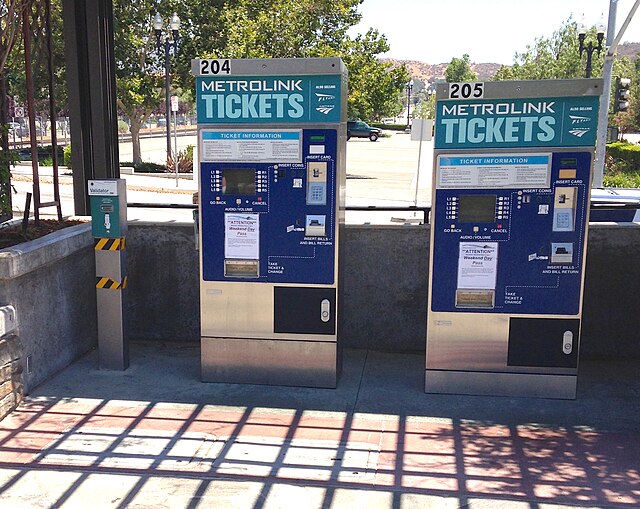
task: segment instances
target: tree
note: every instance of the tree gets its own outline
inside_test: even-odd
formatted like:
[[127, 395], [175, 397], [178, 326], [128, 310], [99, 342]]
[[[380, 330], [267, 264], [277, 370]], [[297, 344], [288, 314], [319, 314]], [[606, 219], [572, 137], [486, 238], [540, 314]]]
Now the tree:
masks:
[[377, 55], [390, 50], [386, 38], [373, 29], [352, 39], [347, 34], [348, 29], [359, 21], [361, 16], [356, 9], [363, 0], [238, 0], [224, 4], [220, 14], [222, 36], [215, 40], [224, 45], [220, 47], [199, 48], [198, 56], [238, 58], [343, 57], [349, 73], [349, 117], [374, 119], [393, 114], [398, 107], [398, 97], [409, 77], [404, 67], [395, 68], [378, 60]]
[[[582, 78], [585, 74], [585, 62], [581, 57], [579, 51], [579, 41], [577, 31], [577, 23], [569, 18], [548, 38], [540, 37], [522, 53], [515, 53], [513, 66], [502, 66], [494, 76], [494, 80], [521, 80]], [[604, 53], [604, 49], [599, 56], [595, 51], [592, 56], [592, 76], [597, 77], [602, 75], [602, 68]], [[596, 29], [592, 28], [586, 35], [587, 40], [596, 40]]]
[[[522, 53], [516, 53], [513, 66], [502, 66], [494, 76], [494, 80], [571, 79], [585, 77], [586, 57], [580, 55], [576, 22], [569, 18], [548, 38], [540, 37]], [[631, 93], [629, 110], [610, 116], [610, 120], [619, 127], [622, 133], [640, 130], [640, 61], [636, 58], [635, 63], [624, 57], [614, 60], [613, 75], [621, 77], [631, 78], [632, 82], [630, 89]], [[600, 55], [596, 51], [592, 55], [592, 76], [601, 77], [605, 50], [603, 49]], [[592, 28], [586, 35], [586, 40], [596, 41], [596, 29]], [[615, 99], [615, 87], [612, 87], [611, 105]]]
[[435, 119], [436, 109], [436, 94], [430, 94], [427, 99], [420, 102], [416, 107], [413, 113], [413, 118], [426, 119]]
[[362, 18], [356, 9], [364, 0], [236, 0], [225, 5], [221, 13], [226, 43], [227, 58], [257, 58], [316, 57], [335, 56], [339, 53], [342, 43], [347, 37], [347, 30]]
[[221, 16], [225, 45], [222, 55], [233, 58], [343, 57], [349, 73], [349, 118], [377, 119], [395, 112], [402, 89], [409, 77], [404, 67], [395, 68], [378, 60], [376, 56], [389, 50], [387, 39], [375, 29], [351, 39], [347, 34], [348, 29], [361, 19], [357, 9], [363, 0], [239, 0], [227, 3], [222, 10]]
[[476, 81], [478, 78], [477, 74], [471, 69], [471, 64], [469, 54], [464, 54], [461, 59], [454, 57], [449, 64], [445, 72], [445, 78], [447, 82], [459, 82]]
[[154, 2], [150, 0], [140, 0], [133, 2], [126, 0], [114, 0], [114, 51], [116, 63], [116, 75], [117, 105], [121, 113], [129, 119], [133, 150], [133, 163], [141, 163], [141, 155], [139, 133], [144, 122], [163, 101], [163, 68], [161, 56], [155, 54], [155, 40], [152, 27], [152, 17], [154, 13]]
[[4, 0], [0, 7], [0, 74], [4, 71], [5, 65], [13, 46], [20, 37], [22, 24], [22, 14], [30, 4], [30, 0]]
[[[619, 112], [611, 116], [612, 123], [619, 127], [621, 134], [632, 132], [636, 132], [640, 131], [640, 59], [636, 58], [633, 63], [629, 58], [624, 57], [614, 61], [613, 75], [618, 77], [631, 79], [629, 105], [628, 109], [624, 112]], [[611, 105], [618, 99], [615, 96], [615, 86], [612, 82], [612, 88]]]
[[195, 79], [191, 72], [191, 58], [226, 58], [225, 49], [227, 42], [225, 38], [225, 29], [222, 17], [222, 11], [224, 7], [230, 0], [209, 0], [202, 2], [180, 0], [169, 3], [159, 2], [159, 11], [166, 20], [174, 11], [180, 16], [181, 20], [179, 49], [177, 57], [172, 60], [172, 81], [182, 92], [183, 99], [188, 100], [192, 105], [195, 101]]
[[382, 62], [377, 58], [378, 54], [388, 51], [389, 47], [385, 37], [380, 35], [377, 30], [371, 29], [364, 35], [358, 35], [354, 40], [346, 39], [343, 43], [342, 57], [349, 72], [349, 83], [348, 112], [349, 118], [361, 118], [371, 120], [378, 120], [383, 117], [394, 116], [402, 109], [400, 98], [406, 84], [410, 80], [410, 75], [404, 66], [393, 68], [391, 64]]
[[158, 5], [152, 0], [114, 0], [114, 32], [117, 67], [118, 107], [130, 119], [135, 163], [139, 157], [139, 129], [149, 115], [162, 103], [164, 96], [161, 80], [164, 73], [164, 66], [155, 51], [155, 41], [151, 27], [151, 18], [157, 8], [165, 20], [176, 10], [182, 20], [178, 58], [172, 59], [172, 85], [193, 94], [194, 79], [190, 71], [190, 58], [266, 58], [339, 56], [348, 29], [360, 20], [357, 7], [363, 0], [215, 0], [205, 3], [176, 0]]
[[[190, 73], [190, 58], [252, 58], [321, 57], [338, 56], [341, 42], [347, 35], [347, 30], [361, 19], [356, 7], [364, 0], [210, 0], [206, 2], [174, 1], [171, 8], [177, 11], [183, 21], [181, 28], [181, 53], [175, 63], [176, 79], [182, 89], [191, 93], [194, 89], [194, 78]], [[181, 55], [190, 55], [186, 59]]]
[[[36, 17], [30, 15], [31, 49], [34, 103], [35, 116], [42, 118], [42, 125], [43, 131], [51, 127], [48, 122], [50, 111], [49, 96], [50, 96], [47, 40], [43, 5], [44, 1], [25, 0], [26, 9], [32, 14], [39, 13]], [[62, 30], [63, 25], [61, 0], [51, 0], [51, 53], [54, 75], [54, 95], [57, 115], [66, 114], [68, 107], [64, 59], [65, 60]], [[7, 59], [5, 69], [8, 77], [7, 84], [7, 93], [16, 99], [16, 103], [25, 105], [27, 93], [25, 63], [24, 44], [15, 44]]]

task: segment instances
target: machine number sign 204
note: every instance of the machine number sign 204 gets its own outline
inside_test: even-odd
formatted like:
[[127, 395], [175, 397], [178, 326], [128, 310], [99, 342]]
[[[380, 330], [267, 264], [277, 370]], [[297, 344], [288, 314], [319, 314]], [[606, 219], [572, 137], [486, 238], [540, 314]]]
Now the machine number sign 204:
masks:
[[231, 72], [229, 59], [201, 59], [199, 62], [199, 69], [200, 75], [212, 75], [225, 74], [229, 75]]

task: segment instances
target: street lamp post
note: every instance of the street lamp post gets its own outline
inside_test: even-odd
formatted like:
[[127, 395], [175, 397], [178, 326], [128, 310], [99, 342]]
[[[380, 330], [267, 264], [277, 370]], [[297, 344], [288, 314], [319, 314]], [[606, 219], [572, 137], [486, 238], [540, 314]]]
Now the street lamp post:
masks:
[[153, 26], [156, 38], [156, 47], [158, 51], [164, 50], [165, 80], [166, 108], [166, 114], [165, 118], [166, 122], [167, 154], [167, 164], [171, 156], [171, 143], [170, 118], [171, 114], [170, 99], [170, 55], [176, 56], [178, 51], [180, 20], [175, 11], [169, 22], [171, 33], [167, 33], [163, 40], [162, 36], [163, 22], [161, 15], [156, 13], [153, 20]]
[[592, 56], [594, 51], [597, 51], [598, 56], [603, 48], [603, 42], [605, 30], [604, 24], [601, 19], [596, 25], [597, 37], [597, 45], [594, 45], [592, 41], [589, 41], [585, 46], [585, 39], [588, 30], [583, 18], [578, 25], [579, 50], [581, 58], [584, 51], [586, 51], [587, 56], [585, 74], [585, 78], [591, 78], [592, 66]]
[[407, 123], [406, 130], [410, 130], [410, 104], [411, 94], [413, 86], [413, 80], [410, 80], [407, 84], [406, 89], [407, 87]]

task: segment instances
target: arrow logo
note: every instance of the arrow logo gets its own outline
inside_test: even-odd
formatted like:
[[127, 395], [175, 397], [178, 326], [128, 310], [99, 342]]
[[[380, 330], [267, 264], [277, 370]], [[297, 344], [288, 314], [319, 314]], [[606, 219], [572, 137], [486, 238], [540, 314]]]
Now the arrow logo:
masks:
[[569, 133], [575, 136], [580, 138], [588, 132], [591, 130], [587, 128], [576, 128], [570, 130]]
[[329, 106], [321, 106], [315, 109], [317, 110], [317, 111], [326, 115], [327, 115], [336, 107], [333, 105]]

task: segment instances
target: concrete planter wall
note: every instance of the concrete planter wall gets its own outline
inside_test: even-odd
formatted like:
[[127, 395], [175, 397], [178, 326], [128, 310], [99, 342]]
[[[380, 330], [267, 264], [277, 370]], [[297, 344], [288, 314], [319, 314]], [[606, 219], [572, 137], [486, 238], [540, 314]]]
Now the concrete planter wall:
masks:
[[601, 224], [591, 225], [589, 233], [583, 312], [583, 325], [581, 355], [595, 357], [640, 358], [640, 269], [640, 224], [624, 223], [616, 226]]
[[95, 282], [95, 265], [90, 224], [82, 224], [50, 234], [40, 239], [0, 251], [0, 305], [12, 305], [15, 309], [17, 328], [17, 338], [0, 342], [0, 363], [10, 358], [14, 370], [0, 368], [0, 375], [20, 370], [22, 379], [16, 385], [25, 384], [23, 389], [27, 392], [97, 345]]
[[[393, 351], [420, 351], [425, 349], [428, 271], [429, 226], [374, 226], [348, 226], [345, 230], [345, 267], [343, 330], [344, 347], [369, 348]], [[132, 339], [190, 341], [199, 341], [198, 254], [194, 247], [193, 225], [188, 224], [130, 223], [127, 245], [131, 281], [129, 286], [130, 328]], [[640, 294], [637, 290], [640, 274], [640, 225], [631, 224], [619, 225], [603, 224], [590, 227], [585, 288], [581, 353], [583, 357], [607, 356], [620, 357], [640, 357]]]
[[132, 339], [184, 341], [198, 341], [200, 336], [199, 299], [199, 268], [198, 253], [195, 248], [193, 224], [130, 222], [127, 239], [127, 261], [129, 269], [129, 279], [127, 291], [127, 310], [129, 335]]

